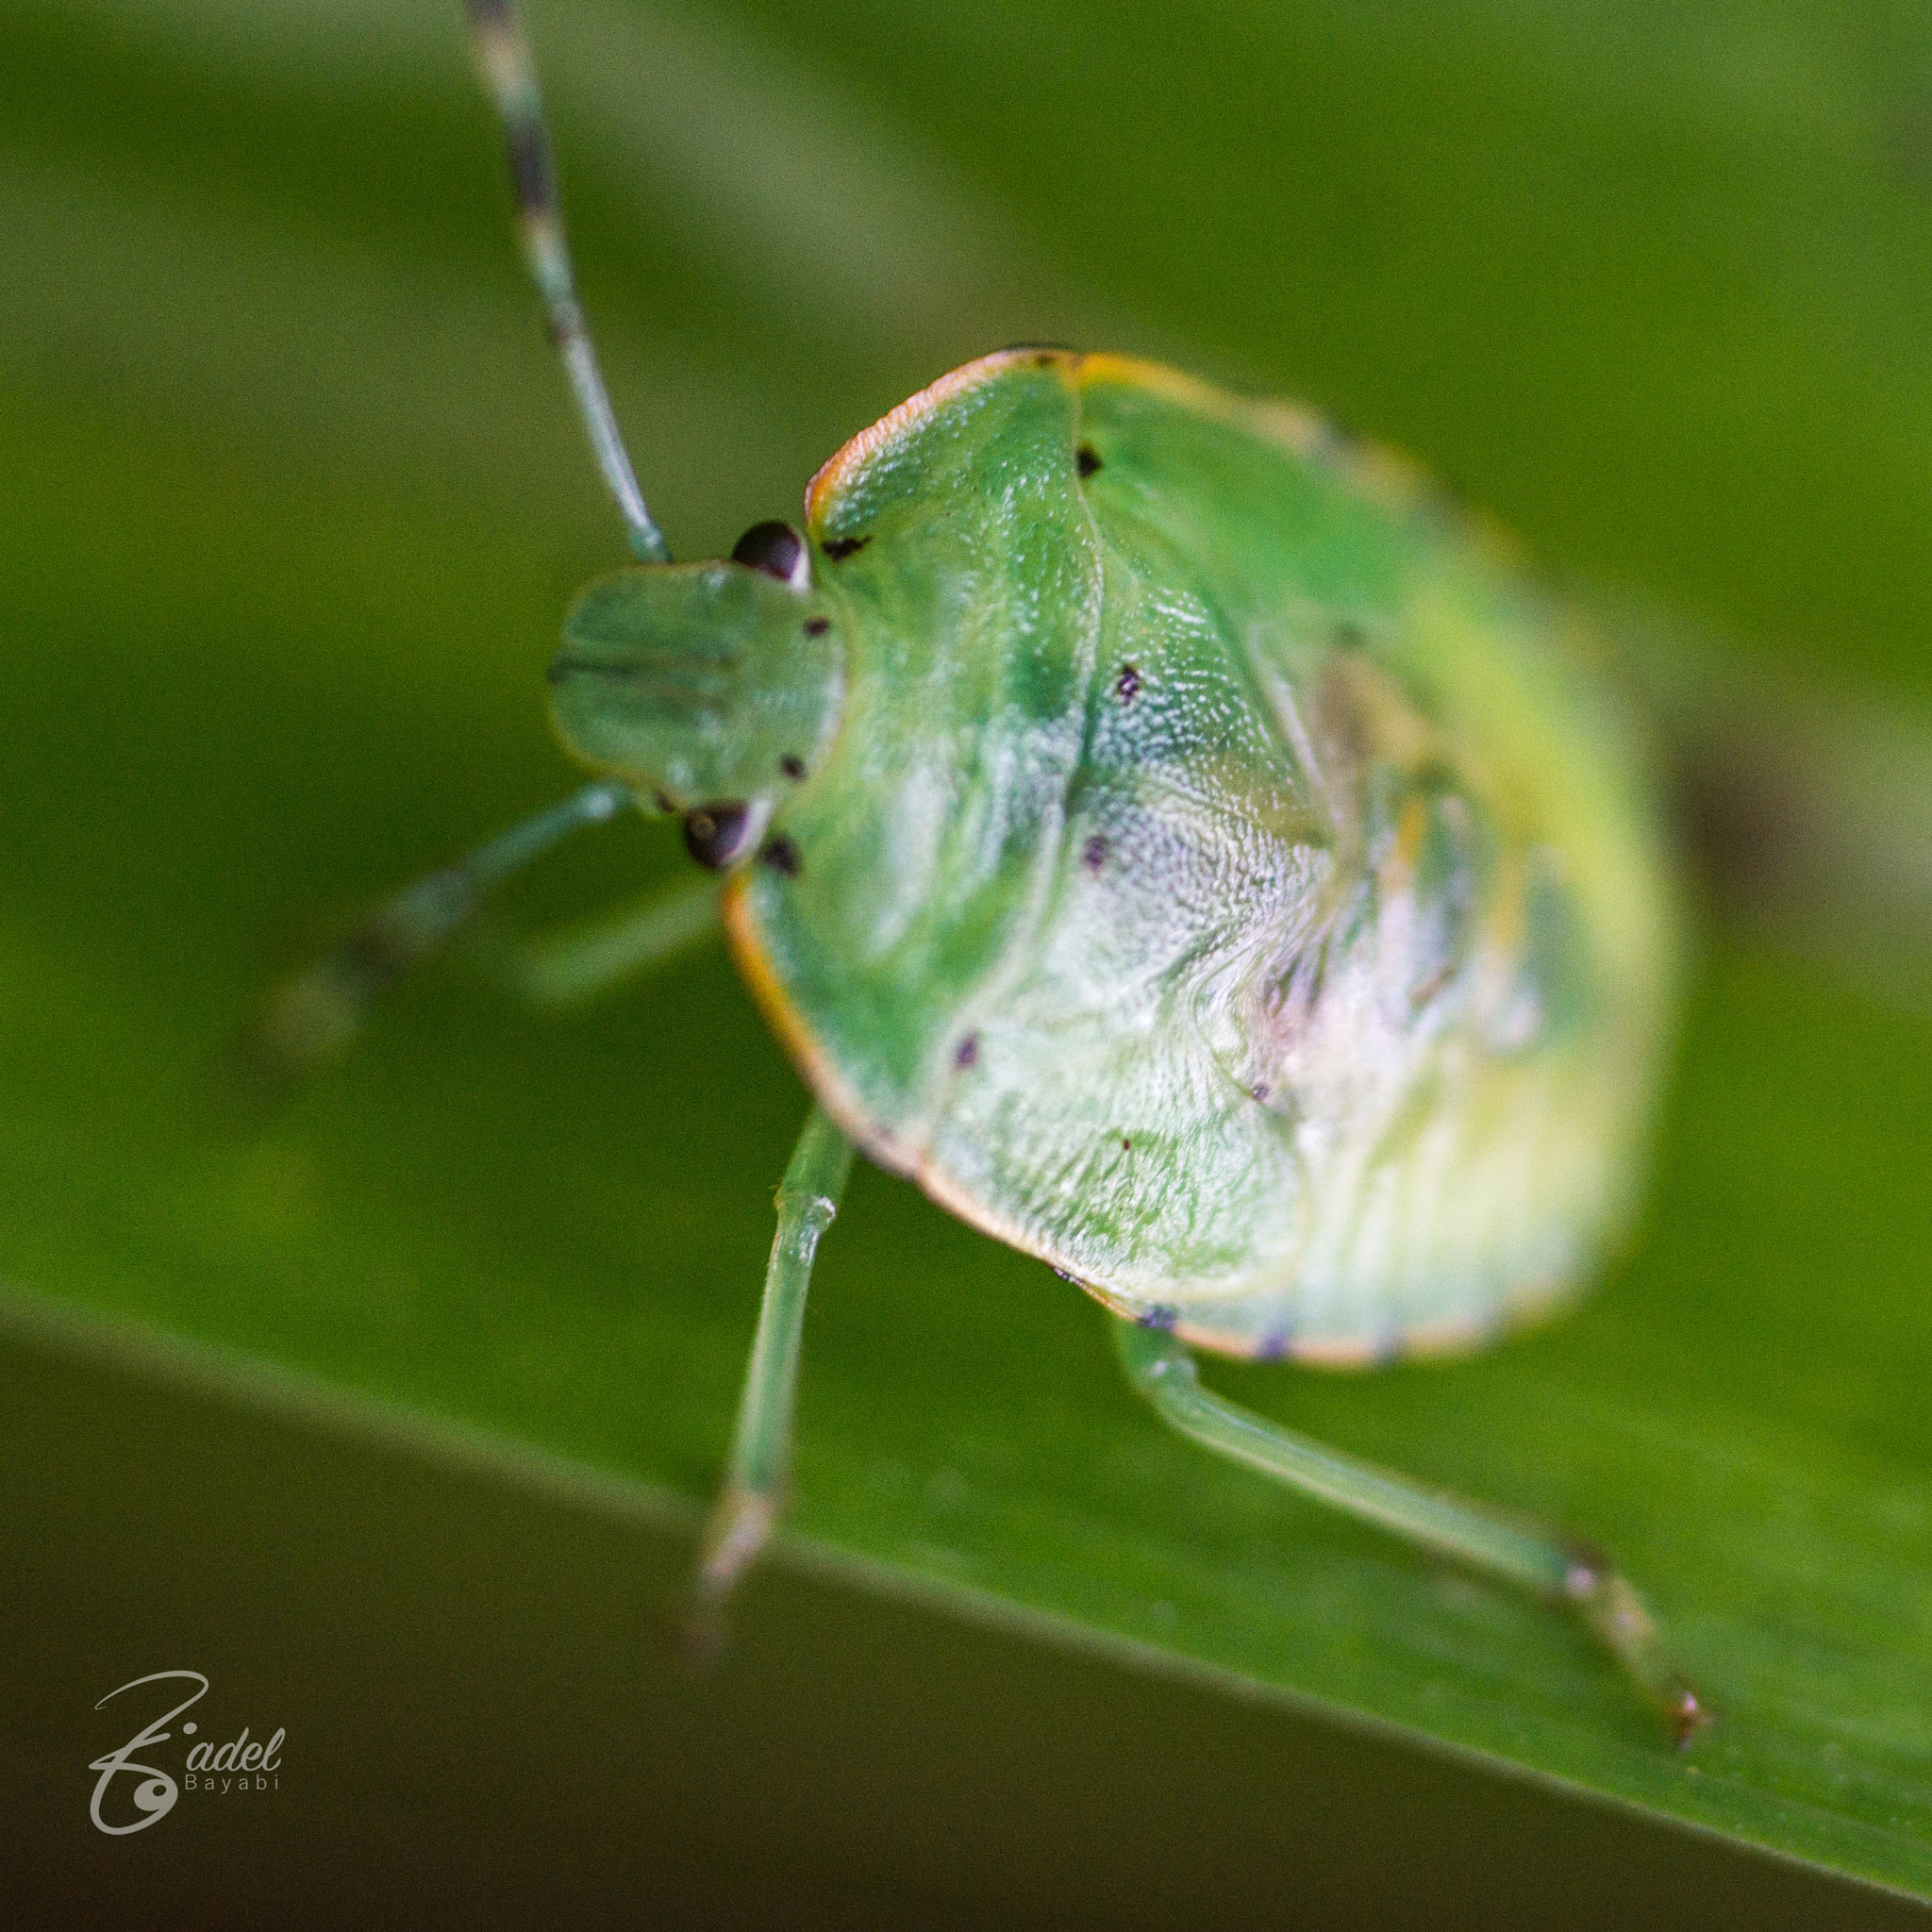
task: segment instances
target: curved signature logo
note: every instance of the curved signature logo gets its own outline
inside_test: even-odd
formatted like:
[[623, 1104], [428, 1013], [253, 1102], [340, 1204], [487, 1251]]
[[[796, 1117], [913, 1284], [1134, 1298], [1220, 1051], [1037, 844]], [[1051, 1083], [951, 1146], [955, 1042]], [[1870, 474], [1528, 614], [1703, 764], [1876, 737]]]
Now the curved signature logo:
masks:
[[[143, 1685], [172, 1680], [191, 1682], [196, 1687], [192, 1694], [153, 1721], [119, 1749], [92, 1761], [88, 1768], [100, 1773], [91, 1800], [90, 1814], [95, 1827], [108, 1834], [122, 1835], [142, 1830], [158, 1822], [175, 1804], [180, 1793], [176, 1780], [165, 1771], [134, 1760], [132, 1754], [171, 1739], [172, 1733], [162, 1728], [207, 1694], [210, 1683], [202, 1674], [191, 1671], [161, 1671], [128, 1682], [97, 1702], [96, 1710], [113, 1698]], [[142, 1778], [130, 1796], [140, 1815], [124, 1824], [109, 1824], [103, 1814], [103, 1804], [115, 1779], [124, 1774]]]
[[[95, 1709], [140, 1687], [163, 1683], [193, 1687], [188, 1695], [157, 1717], [120, 1747], [92, 1760], [87, 1768], [99, 1774], [91, 1800], [90, 1816], [96, 1828], [108, 1835], [125, 1835], [147, 1828], [173, 1810], [184, 1788], [175, 1775], [154, 1764], [138, 1760], [134, 1755], [169, 1741], [175, 1734], [167, 1727], [208, 1693], [209, 1680], [197, 1671], [158, 1671], [127, 1682], [98, 1701]], [[200, 1741], [186, 1754], [186, 1789], [221, 1791], [272, 1789], [271, 1774], [279, 1772], [279, 1752], [286, 1733], [278, 1727], [267, 1742], [249, 1743], [245, 1726], [239, 1738], [223, 1744]], [[124, 1776], [138, 1780], [130, 1792], [116, 1792], [115, 1780]], [[183, 1735], [194, 1734], [198, 1724], [191, 1720], [180, 1724]], [[109, 1822], [108, 1811], [125, 1822]]]

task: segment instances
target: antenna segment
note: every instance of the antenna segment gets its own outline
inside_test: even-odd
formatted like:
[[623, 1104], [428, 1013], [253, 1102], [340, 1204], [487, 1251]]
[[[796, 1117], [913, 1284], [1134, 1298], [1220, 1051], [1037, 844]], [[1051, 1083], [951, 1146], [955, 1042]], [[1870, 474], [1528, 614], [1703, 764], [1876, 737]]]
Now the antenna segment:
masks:
[[642, 497], [599, 370], [588, 325], [575, 289], [553, 155], [533, 58], [514, 0], [465, 0], [471, 40], [481, 79], [503, 125], [518, 212], [520, 239], [526, 263], [545, 305], [550, 333], [570, 380], [576, 405], [602, 475], [625, 520], [632, 550], [644, 562], [669, 562], [669, 549]]

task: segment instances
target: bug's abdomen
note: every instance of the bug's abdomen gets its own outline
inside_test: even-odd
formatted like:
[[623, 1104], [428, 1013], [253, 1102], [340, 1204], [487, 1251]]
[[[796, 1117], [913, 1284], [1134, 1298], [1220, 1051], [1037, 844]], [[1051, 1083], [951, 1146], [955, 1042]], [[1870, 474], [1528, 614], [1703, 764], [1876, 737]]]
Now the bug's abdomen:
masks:
[[[1047, 1257], [1110, 1302], [1225, 1352], [1357, 1362], [1468, 1342], [1579, 1285], [1624, 1213], [1659, 1040], [1658, 979], [1613, 933], [1618, 895], [1597, 890], [1604, 872], [1629, 892], [1638, 854], [1607, 856], [1454, 744], [1388, 670], [1355, 652], [1308, 656], [1303, 681], [1266, 697], [1223, 641], [1182, 621], [1170, 584], [1158, 603], [1167, 637], [1115, 603], [1106, 635], [1137, 674], [1131, 704], [1122, 703], [1120, 666], [1101, 678], [1089, 757], [1071, 798], [1058, 891], [1029, 961], [974, 1012], [975, 1064], [958, 1073], [929, 1144], [941, 1199], [965, 1177], [981, 1221]], [[1176, 691], [1186, 727], [1160, 708]]]
[[1009, 975], [975, 1011], [976, 1064], [954, 1080], [921, 1177], [944, 1200], [1052, 1260], [1113, 1304], [1224, 1352], [1367, 1363], [1399, 1352], [1461, 1346], [1581, 1287], [1627, 1212], [1666, 1021], [1669, 909], [1642, 792], [1617, 719], [1561, 664], [1562, 642], [1467, 555], [1373, 557], [1350, 575], [1332, 545], [1323, 581], [1286, 587], [1258, 569], [1227, 585], [1170, 539], [1148, 483], [1112, 516], [1099, 490], [1121, 463], [1095, 481], [1107, 586], [1085, 758], [1070, 795], [1058, 889], [1024, 972]]

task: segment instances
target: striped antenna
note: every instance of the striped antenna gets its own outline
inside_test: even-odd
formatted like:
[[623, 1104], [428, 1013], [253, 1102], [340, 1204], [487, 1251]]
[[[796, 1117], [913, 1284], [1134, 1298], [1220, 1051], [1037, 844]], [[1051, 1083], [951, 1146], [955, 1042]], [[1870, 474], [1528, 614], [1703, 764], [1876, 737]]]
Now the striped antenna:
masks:
[[642, 562], [668, 562], [669, 549], [641, 495], [605, 387], [575, 284], [549, 135], [529, 44], [513, 0], [466, 0], [471, 37], [480, 76], [504, 126], [525, 258], [545, 305], [551, 336], [562, 359], [598, 465], [626, 524], [631, 548]]

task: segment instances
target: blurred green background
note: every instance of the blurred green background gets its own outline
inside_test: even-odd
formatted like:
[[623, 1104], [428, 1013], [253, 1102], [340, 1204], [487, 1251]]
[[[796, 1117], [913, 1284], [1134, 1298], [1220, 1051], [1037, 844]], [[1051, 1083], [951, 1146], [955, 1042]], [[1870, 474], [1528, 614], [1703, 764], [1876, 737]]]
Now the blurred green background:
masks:
[[[569, 786], [541, 720], [541, 669], [570, 591], [622, 553], [511, 248], [499, 152], [442, 0], [0, 0], [0, 628], [8, 646], [0, 792], [0, 1221], [11, 1672], [38, 1827], [24, 1897], [184, 1913], [215, 1884], [364, 1913], [513, 1915], [533, 1897], [620, 1918], [652, 1884], [687, 1917], [786, 1914], [1158, 1918], [1208, 1899], [1309, 1923], [1880, 1923], [1932, 1890], [1932, 1465], [1924, 1397], [1932, 1024], [1751, 931], [1709, 927], [1641, 1243], [1576, 1317], [1475, 1361], [1356, 1379], [1217, 1367], [1216, 1385], [1327, 1441], [1600, 1536], [1648, 1588], [1723, 1724], [1680, 1758], [1576, 1631], [1187, 1451], [1120, 1388], [1095, 1310], [1050, 1275], [864, 1172], [823, 1256], [808, 1333], [792, 1541], [748, 1594], [740, 1646], [709, 1684], [690, 1688], [649, 1647], [646, 1624], [722, 1458], [800, 1089], [715, 949], [571, 1022], [539, 1022], [443, 974], [393, 1000], [357, 1056], [258, 1132], [224, 1112], [211, 1069], [258, 990], [349, 910]], [[645, 488], [679, 555], [722, 552], [854, 431], [944, 368], [1007, 341], [1048, 338], [1153, 352], [1241, 386], [1302, 394], [1414, 451], [1569, 575], [1684, 608], [1769, 657], [1932, 704], [1932, 32], [1920, 7], [1482, 0], [1401, 5], [565, 4], [533, 6], [586, 298]], [[238, 1724], [278, 1707], [313, 1755], [278, 1814], [175, 1817], [123, 1841], [86, 1825], [87, 1759], [121, 1740], [92, 1699], [148, 1669], [202, 1669]], [[515, 896], [519, 918], [567, 914], [680, 870], [675, 837], [638, 824], [571, 850]]]

